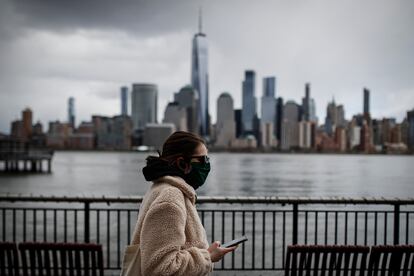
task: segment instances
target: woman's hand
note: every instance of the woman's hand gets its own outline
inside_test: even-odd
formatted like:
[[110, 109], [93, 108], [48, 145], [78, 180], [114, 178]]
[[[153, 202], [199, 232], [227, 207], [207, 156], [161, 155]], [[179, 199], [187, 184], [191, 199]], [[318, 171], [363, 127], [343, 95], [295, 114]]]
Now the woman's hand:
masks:
[[220, 247], [220, 242], [218, 241], [216, 241], [212, 243], [208, 249], [207, 249], [210, 254], [211, 261], [213, 262], [217, 262], [221, 260], [224, 256], [226, 254], [233, 251], [238, 247], [236, 246], [230, 247], [228, 248]]

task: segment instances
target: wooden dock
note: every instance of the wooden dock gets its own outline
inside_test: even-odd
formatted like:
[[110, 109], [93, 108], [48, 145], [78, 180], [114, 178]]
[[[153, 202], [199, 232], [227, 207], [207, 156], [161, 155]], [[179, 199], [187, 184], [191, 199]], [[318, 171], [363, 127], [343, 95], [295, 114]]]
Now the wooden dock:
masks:
[[[28, 142], [25, 142], [9, 138], [0, 140], [0, 163], [3, 163], [3, 166], [0, 165], [0, 170], [7, 172], [27, 172], [40, 173], [44, 172], [51, 173], [51, 165], [54, 152], [53, 150], [45, 148], [40, 148], [31, 146]], [[46, 163], [44, 167], [44, 163]]]

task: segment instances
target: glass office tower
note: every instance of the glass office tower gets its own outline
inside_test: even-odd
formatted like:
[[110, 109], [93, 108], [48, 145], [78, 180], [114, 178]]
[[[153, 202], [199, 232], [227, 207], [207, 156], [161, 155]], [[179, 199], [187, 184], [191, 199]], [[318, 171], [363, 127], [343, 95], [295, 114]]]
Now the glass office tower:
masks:
[[255, 86], [255, 72], [251, 70], [245, 70], [245, 79], [242, 84], [242, 114], [243, 130], [244, 134], [249, 134], [253, 132], [253, 120], [256, 113], [256, 109]]
[[208, 47], [206, 35], [202, 31], [201, 16], [200, 12], [199, 23], [199, 32], [195, 34], [193, 39], [192, 58], [191, 81], [193, 88], [197, 91], [199, 95], [198, 99], [199, 127], [199, 134], [204, 137], [209, 137], [209, 101], [208, 78]]
[[157, 123], [157, 100], [158, 89], [155, 84], [137, 83], [132, 84], [131, 103], [131, 115], [133, 123], [133, 127], [134, 131], [141, 131], [145, 129], [146, 124], [151, 123]]
[[128, 87], [124, 86], [122, 87], [121, 88], [121, 115], [128, 115]]
[[71, 124], [72, 128], [75, 128], [76, 121], [75, 120], [75, 101], [74, 97], [70, 97], [68, 100], [68, 122]]
[[275, 96], [276, 82], [276, 78], [274, 77], [265, 77], [263, 80], [263, 91], [262, 100], [261, 119], [262, 123], [275, 123], [276, 109], [276, 100]]

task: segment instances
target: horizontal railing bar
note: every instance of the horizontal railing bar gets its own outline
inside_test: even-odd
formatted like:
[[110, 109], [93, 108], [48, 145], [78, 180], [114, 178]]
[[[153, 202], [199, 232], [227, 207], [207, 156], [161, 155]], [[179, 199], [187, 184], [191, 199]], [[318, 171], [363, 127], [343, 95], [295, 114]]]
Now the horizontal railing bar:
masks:
[[[414, 205], [414, 198], [389, 198], [361, 197], [357, 198], [339, 197], [321, 197], [317, 198], [307, 197], [253, 197], [231, 196], [227, 197], [219, 196], [199, 196], [197, 199], [197, 203], [220, 203], [243, 204], [261, 203], [262, 204], [344, 204], [366, 204], [389, 205], [397, 204], [402, 205]], [[19, 201], [42, 202], [78, 202], [83, 203], [87, 202], [92, 203], [141, 203], [144, 196], [102, 196], [98, 197], [92, 196], [56, 196], [34, 195], [12, 194], [0, 194], [0, 201], [6, 201], [10, 202]]]
[[[298, 211], [298, 214], [304, 214], [307, 212], [336, 213], [341, 214], [350, 213], [354, 214], [355, 213], [365, 213], [372, 214], [381, 212], [382, 213], [394, 213], [394, 211], [392, 210], [377, 209], [373, 210], [354, 210], [334, 209], [304, 209]], [[241, 211], [250, 212], [264, 212], [269, 213], [276, 212], [276, 213], [280, 212], [293, 213], [293, 211], [288, 209], [232, 209], [205, 209], [201, 207], [202, 208], [197, 208], [198, 211], [202, 211], [209, 212], [216, 211], [233, 212], [243, 212]], [[400, 211], [400, 213], [412, 213], [412, 211]], [[105, 210], [107, 209], [102, 209]], [[131, 209], [134, 210], [136, 209]]]
[[[243, 268], [239, 267], [231, 268], [232, 267], [224, 268], [218, 267], [218, 264], [217, 267], [214, 268], [215, 271], [252, 271], [250, 272], [259, 271], [263, 271], [267, 272], [276, 271], [283, 271], [286, 269], [279, 267], [281, 268]], [[110, 267], [105, 267], [105, 270], [115, 270], [119, 272], [121, 269], [120, 267], [112, 266]], [[339, 269], [342, 271], [345, 269]]]
[[[375, 210], [365, 210], [361, 211], [355, 210], [342, 210], [344, 209], [336, 210], [330, 210], [322, 209], [324, 210], [316, 209], [308, 209], [304, 210], [298, 211], [298, 214], [303, 214], [307, 212], [316, 212], [345, 214], [346, 213], [358, 214], [361, 213], [365, 214], [386, 213], [395, 213], [391, 210], [385, 210], [381, 209]], [[196, 210], [207, 212], [219, 211], [223, 211], [227, 213], [238, 212], [250, 212], [281, 213], [283, 212], [288, 213], [292, 213], [292, 210], [280, 209], [207, 209], [199, 208]], [[40, 208], [32, 207], [0, 207], [0, 210], [14, 211], [35, 211], [33, 210], [42, 211], [83, 211], [85, 208], [62, 208], [38, 207]], [[90, 208], [89, 211], [106, 211], [115, 212], [119, 211], [124, 212], [137, 212], [139, 209], [129, 209], [121, 208], [123, 209], [105, 208]], [[400, 211], [400, 214], [412, 214], [412, 211]]]
[[[34, 207], [0, 207], [0, 210], [13, 211], [83, 211], [86, 209], [82, 208], [61, 208], [45, 207], [47, 208], [39, 207], [40, 208]], [[89, 211], [106, 211], [115, 212], [119, 211], [124, 212], [131, 212], [138, 211], [138, 209], [115, 209], [105, 208], [101, 209], [95, 208], [90, 208]], [[384, 212], [383, 210], [382, 213]]]
[[[7, 210], [14, 211], [12, 210], [19, 211], [60, 211], [82, 211], [85, 209], [83, 208], [61, 208], [45, 207], [47, 208], [41, 207], [0, 207], [0, 210]], [[101, 209], [104, 210], [108, 210], [106, 209]], [[113, 210], [115, 209], [111, 209], [109, 210]]]

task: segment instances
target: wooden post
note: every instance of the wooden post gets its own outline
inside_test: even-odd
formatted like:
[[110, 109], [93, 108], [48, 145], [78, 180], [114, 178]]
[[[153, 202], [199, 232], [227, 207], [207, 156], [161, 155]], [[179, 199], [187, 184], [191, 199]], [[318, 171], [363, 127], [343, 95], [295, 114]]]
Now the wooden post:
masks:
[[33, 159], [31, 162], [31, 172], [35, 172], [36, 170], [36, 163]]
[[39, 172], [42, 172], [42, 159], [41, 159], [37, 162], [39, 162]]
[[51, 173], [51, 159], [46, 160], [48, 161], [48, 173]]
[[23, 160], [23, 166], [24, 164], [23, 169], [25, 173], [27, 170], [27, 160]]

